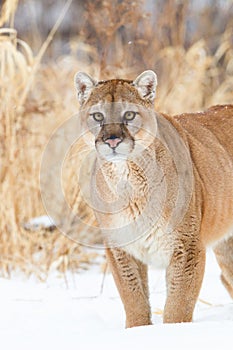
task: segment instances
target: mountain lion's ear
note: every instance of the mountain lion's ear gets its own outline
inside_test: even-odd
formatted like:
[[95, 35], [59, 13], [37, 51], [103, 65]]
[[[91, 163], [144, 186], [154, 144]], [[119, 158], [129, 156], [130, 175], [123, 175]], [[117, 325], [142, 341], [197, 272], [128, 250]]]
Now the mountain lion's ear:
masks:
[[87, 74], [82, 72], [77, 72], [74, 78], [74, 81], [77, 92], [77, 96], [78, 100], [81, 105], [87, 100], [92, 90], [96, 84], [97, 82], [93, 79]]
[[157, 77], [157, 75], [151, 70], [147, 70], [142, 73], [134, 80], [133, 84], [137, 89], [141, 97], [145, 99], [149, 99], [149, 100], [153, 101], [156, 95]]

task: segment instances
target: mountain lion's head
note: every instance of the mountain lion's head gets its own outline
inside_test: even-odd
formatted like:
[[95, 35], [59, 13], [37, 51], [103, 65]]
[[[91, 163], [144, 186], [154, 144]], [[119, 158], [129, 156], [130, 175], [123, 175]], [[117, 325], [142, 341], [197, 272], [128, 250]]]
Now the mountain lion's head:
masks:
[[153, 110], [153, 104], [155, 96], [157, 81], [156, 74], [152, 71], [148, 70], [139, 75], [134, 81], [115, 79], [97, 82], [85, 73], [78, 72], [75, 77], [75, 84], [80, 105], [81, 124], [88, 140], [96, 149], [99, 156], [109, 161], [125, 160], [137, 152], [140, 152], [151, 144], [156, 131], [156, 121], [155, 114]]

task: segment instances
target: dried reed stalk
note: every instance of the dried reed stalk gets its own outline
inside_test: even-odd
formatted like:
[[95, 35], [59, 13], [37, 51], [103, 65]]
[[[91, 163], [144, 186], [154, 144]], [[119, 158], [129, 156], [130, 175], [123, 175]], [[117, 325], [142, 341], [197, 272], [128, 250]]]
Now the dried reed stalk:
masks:
[[40, 64], [42, 58], [49, 45], [53, 39], [55, 34], [56, 33], [64, 18], [73, 0], [67, 0], [56, 22], [50, 32], [47, 38], [44, 42], [39, 52], [35, 58], [30, 77], [27, 84], [26, 84], [20, 100], [19, 101], [19, 106], [20, 108], [24, 104], [27, 97], [29, 91], [31, 87], [36, 74]]
[[15, 13], [17, 9], [18, 5], [18, 0], [5, 0], [2, 6], [0, 18], [0, 26], [2, 26], [6, 23], [9, 22], [10, 27], [13, 28], [14, 26], [14, 21]]

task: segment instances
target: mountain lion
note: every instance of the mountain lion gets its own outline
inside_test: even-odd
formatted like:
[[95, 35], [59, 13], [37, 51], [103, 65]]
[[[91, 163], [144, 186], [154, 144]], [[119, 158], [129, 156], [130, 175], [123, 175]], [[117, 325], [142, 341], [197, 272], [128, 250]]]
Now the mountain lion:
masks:
[[126, 312], [126, 327], [131, 327], [151, 324], [147, 271], [147, 264], [166, 268], [167, 297], [162, 320], [167, 323], [192, 322], [193, 312], [202, 283], [205, 265], [205, 252], [207, 246], [212, 246], [222, 271], [221, 280], [233, 298], [233, 105], [215, 106], [199, 113], [188, 113], [172, 117], [153, 110], [157, 82], [156, 73], [148, 70], [139, 75], [134, 81], [118, 79], [97, 82], [88, 75], [80, 72], [75, 75], [75, 83], [80, 104], [80, 119], [86, 141], [96, 150], [95, 163], [92, 170], [91, 193], [93, 208], [104, 238], [107, 258]]

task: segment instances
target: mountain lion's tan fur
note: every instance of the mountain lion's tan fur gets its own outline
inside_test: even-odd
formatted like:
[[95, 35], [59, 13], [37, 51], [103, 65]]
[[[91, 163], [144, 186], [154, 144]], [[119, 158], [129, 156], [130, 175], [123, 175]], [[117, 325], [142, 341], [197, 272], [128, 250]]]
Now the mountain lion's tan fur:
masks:
[[[106, 255], [126, 312], [126, 326], [130, 327], [151, 324], [151, 319], [147, 275], [147, 263], [166, 268], [167, 296], [163, 317], [164, 322], [188, 322], [192, 320], [193, 312], [201, 287], [205, 265], [205, 251], [208, 244], [213, 247], [222, 272], [221, 278], [229, 293], [233, 298], [233, 105], [215, 106], [201, 113], [189, 113], [172, 117], [167, 115], [155, 112], [153, 105], [157, 80], [154, 72], [146, 71], [133, 81], [115, 79], [101, 82], [97, 82], [84, 73], [77, 73], [75, 81], [81, 106], [80, 115], [82, 126], [88, 130], [86, 137], [96, 150], [96, 160], [92, 175], [95, 180], [92, 184], [93, 202], [96, 209], [96, 216], [105, 236], [106, 229], [114, 229], [117, 233], [114, 243], [106, 237]], [[186, 207], [182, 217], [175, 223], [172, 232], [166, 228], [176, 203], [178, 178], [177, 166], [183, 169], [184, 189], [184, 196], [190, 191], [190, 199], [187, 194]], [[155, 135], [158, 135], [172, 145], [174, 134], [170, 130], [175, 130], [190, 158], [190, 164], [182, 154], [182, 148], [177, 148], [177, 165], [168, 150]], [[139, 235], [133, 228], [134, 222], [141, 214], [143, 218], [147, 233]], [[117, 200], [128, 205], [119, 211], [115, 211]], [[193, 173], [189, 188], [184, 186], [189, 172]], [[156, 200], [144, 211], [153, 191]], [[103, 199], [104, 207], [98, 208], [97, 194]], [[159, 202], [166, 191], [166, 198], [159, 213]], [[155, 134], [154, 138], [147, 132], [150, 127]], [[148, 176], [155, 179], [149, 184]], [[158, 218], [154, 226], [156, 214]]]

